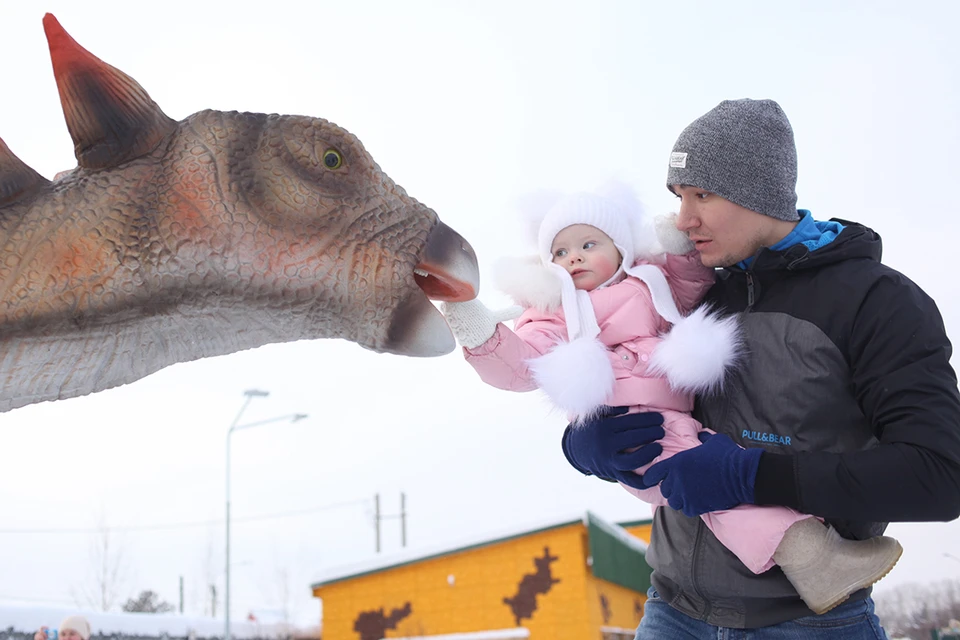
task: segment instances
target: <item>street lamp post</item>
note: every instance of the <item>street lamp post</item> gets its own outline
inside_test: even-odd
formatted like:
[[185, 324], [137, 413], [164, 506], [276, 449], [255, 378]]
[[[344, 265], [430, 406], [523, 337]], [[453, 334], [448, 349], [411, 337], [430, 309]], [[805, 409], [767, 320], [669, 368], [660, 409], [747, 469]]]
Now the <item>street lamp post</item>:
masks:
[[269, 392], [258, 390], [248, 390], [243, 392], [246, 399], [236, 417], [228, 430], [226, 440], [226, 501], [225, 528], [226, 532], [225, 551], [225, 624], [224, 640], [231, 640], [230, 625], [230, 533], [231, 515], [230, 510], [231, 482], [231, 436], [236, 431], [275, 422], [284, 421], [296, 422], [307, 417], [307, 414], [290, 414], [243, 425], [238, 425], [239, 420], [252, 399], [256, 397], [267, 397]]

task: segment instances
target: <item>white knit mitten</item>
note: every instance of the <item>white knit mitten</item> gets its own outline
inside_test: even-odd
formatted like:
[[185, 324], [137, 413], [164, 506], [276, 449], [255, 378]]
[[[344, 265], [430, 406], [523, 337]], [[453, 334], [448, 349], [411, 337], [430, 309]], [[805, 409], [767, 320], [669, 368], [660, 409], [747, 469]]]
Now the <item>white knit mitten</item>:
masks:
[[695, 246], [685, 233], [677, 229], [676, 225], [677, 221], [677, 213], [656, 216], [654, 221], [656, 234], [658, 240], [661, 246], [666, 253], [676, 255], [684, 255], [695, 249]]
[[498, 323], [518, 317], [523, 310], [518, 306], [514, 306], [499, 310], [490, 310], [478, 300], [474, 299], [466, 302], [445, 302], [441, 304], [441, 309], [452, 332], [459, 343], [463, 346], [469, 348], [476, 348], [483, 344], [494, 335]]

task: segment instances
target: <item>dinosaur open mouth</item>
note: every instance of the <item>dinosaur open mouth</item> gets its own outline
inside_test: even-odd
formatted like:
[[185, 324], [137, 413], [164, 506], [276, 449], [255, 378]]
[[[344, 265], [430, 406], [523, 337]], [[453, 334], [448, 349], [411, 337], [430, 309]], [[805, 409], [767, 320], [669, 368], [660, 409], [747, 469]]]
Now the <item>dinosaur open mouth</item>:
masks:
[[457, 302], [470, 300], [476, 297], [479, 287], [479, 272], [475, 252], [466, 240], [439, 220], [430, 233], [420, 259], [413, 271], [413, 277], [421, 292], [415, 291], [399, 304], [392, 315], [389, 329], [385, 340], [377, 346], [375, 350], [411, 356], [428, 357], [445, 355], [455, 349], [456, 342], [443, 316], [430, 300]]
[[475, 293], [471, 293], [465, 282], [451, 280], [444, 274], [428, 272], [421, 263], [414, 271], [414, 279], [416, 283], [430, 299], [440, 301], [465, 301], [475, 297]]
[[465, 239], [442, 222], [438, 222], [429, 236], [420, 261], [414, 269], [414, 280], [429, 299], [440, 301], [467, 301], [476, 297], [479, 287], [479, 273], [475, 252]]

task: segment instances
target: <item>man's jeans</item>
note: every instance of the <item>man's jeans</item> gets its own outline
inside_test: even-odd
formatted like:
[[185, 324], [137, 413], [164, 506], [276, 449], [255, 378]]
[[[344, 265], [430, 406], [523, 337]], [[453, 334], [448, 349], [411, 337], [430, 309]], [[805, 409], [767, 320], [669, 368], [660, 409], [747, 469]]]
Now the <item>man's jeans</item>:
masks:
[[634, 640], [829, 640], [833, 639], [854, 640], [889, 640], [874, 612], [874, 604], [871, 598], [851, 603], [845, 603], [820, 616], [813, 615], [758, 629], [735, 629], [713, 626], [685, 615], [661, 600], [655, 589], [650, 588], [641, 623]]

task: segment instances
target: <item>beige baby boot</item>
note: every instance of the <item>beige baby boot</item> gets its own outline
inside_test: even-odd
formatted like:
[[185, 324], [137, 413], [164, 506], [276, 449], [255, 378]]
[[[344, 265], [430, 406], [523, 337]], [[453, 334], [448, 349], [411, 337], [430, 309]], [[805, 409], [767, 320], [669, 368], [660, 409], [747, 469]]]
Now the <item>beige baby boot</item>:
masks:
[[854, 592], [877, 582], [892, 569], [900, 557], [902, 548], [896, 539], [884, 536], [858, 541], [844, 539], [833, 528], [812, 517], [800, 521], [789, 527], [774, 554], [773, 559], [780, 567], [808, 607], [817, 614], [822, 614], [842, 603]]

